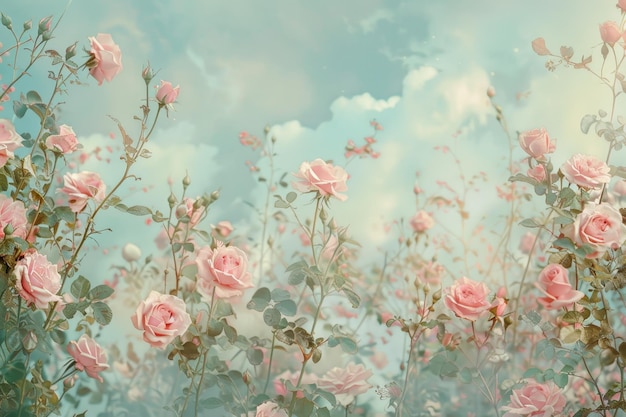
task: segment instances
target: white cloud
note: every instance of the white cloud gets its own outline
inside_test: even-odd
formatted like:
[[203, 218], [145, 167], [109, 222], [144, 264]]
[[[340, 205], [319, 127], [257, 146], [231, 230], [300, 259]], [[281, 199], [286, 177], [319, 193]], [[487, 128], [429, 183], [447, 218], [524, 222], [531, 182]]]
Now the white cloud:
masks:
[[386, 100], [382, 99], [376, 99], [369, 93], [365, 93], [360, 95], [357, 95], [351, 98], [341, 97], [337, 98], [331, 105], [331, 109], [333, 112], [348, 111], [365, 111], [372, 110], [378, 112], [393, 108], [397, 105], [400, 100], [399, 96], [393, 96]]
[[386, 9], [377, 10], [369, 16], [359, 21], [359, 25], [362, 31], [366, 34], [374, 31], [377, 25], [382, 21], [386, 21], [393, 22], [394, 14], [390, 10]]

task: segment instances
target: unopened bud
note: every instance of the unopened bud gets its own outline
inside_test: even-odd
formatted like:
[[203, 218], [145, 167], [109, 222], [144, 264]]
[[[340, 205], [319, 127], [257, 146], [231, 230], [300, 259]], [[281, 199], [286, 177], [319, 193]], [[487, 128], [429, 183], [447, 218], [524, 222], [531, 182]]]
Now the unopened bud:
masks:
[[219, 199], [220, 195], [219, 191], [215, 190], [217, 191], [213, 191], [210, 195], [210, 202], [213, 202]]
[[75, 375], [68, 376], [68, 377], [64, 379], [63, 384], [64, 390], [66, 391], [72, 388], [75, 384], [78, 378], [78, 374], [73, 374]]
[[32, 331], [28, 331], [25, 335], [22, 340], [22, 344], [25, 350], [29, 353], [31, 353], [36, 349], [38, 340], [36, 334]]
[[23, 27], [24, 31], [27, 31], [31, 29], [32, 27], [32, 20], [27, 20], [29, 21], [24, 22]]
[[14, 232], [14, 228], [11, 223], [10, 223], [6, 225], [4, 229], [4, 233], [6, 236], [10, 235]]
[[144, 69], [142, 71], [142, 77], [146, 83], [147, 84], [149, 84], [155, 75], [152, 70], [149, 63], [148, 63]]
[[139, 247], [131, 243], [126, 243], [122, 249], [122, 256], [125, 261], [130, 262], [137, 261], [141, 256], [141, 251]]
[[41, 35], [43, 40], [46, 41], [50, 40], [52, 37], [52, 33], [49, 31], [44, 31]]
[[10, 30], [12, 30], [12, 19], [8, 16], [3, 13], [0, 13], [0, 23], [2, 23], [2, 25], [6, 27]]
[[39, 21], [38, 28], [38, 34], [41, 35], [45, 33], [45, 32], [49, 32], [51, 28], [52, 16], [48, 16], [43, 18]]
[[191, 181], [190, 177], [187, 175], [186, 174], [182, 181], [183, 187], [186, 188], [190, 185]]
[[432, 296], [433, 303], [435, 303], [441, 299], [442, 295], [442, 291], [441, 290], [437, 290], [439, 291], [434, 292]]
[[491, 86], [489, 86], [487, 90], [487, 95], [489, 98], [493, 98], [495, 95], [495, 89]]
[[272, 144], [275, 144], [276, 142], [276, 137], [274, 136], [272, 136], [271, 139]]
[[252, 381], [252, 377], [250, 373], [247, 370], [243, 373], [242, 378], [243, 380], [246, 385], [250, 385], [250, 384]]
[[268, 134], [270, 130], [270, 126], [268, 125], [267, 124], [264, 128], [264, 134], [266, 135]]
[[176, 209], [175, 213], [176, 217], [180, 219], [181, 218], [186, 215], [187, 215], [188, 210], [186, 205], [184, 204], [180, 204]]
[[76, 55], [76, 43], [75, 43], [72, 45], [67, 47], [65, 57], [67, 61]]
[[173, 193], [171, 193], [167, 200], [169, 204], [170, 208], [173, 208], [176, 203], [176, 198]]

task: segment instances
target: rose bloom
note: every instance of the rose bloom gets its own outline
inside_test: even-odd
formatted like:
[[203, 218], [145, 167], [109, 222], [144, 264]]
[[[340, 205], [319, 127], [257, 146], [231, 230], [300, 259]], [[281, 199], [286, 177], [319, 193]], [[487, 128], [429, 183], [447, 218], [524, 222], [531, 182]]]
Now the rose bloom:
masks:
[[4, 166], [7, 163], [8, 159], [13, 159], [15, 150], [22, 146], [22, 142], [23, 138], [17, 133], [12, 122], [6, 119], [0, 119], [0, 167]]
[[531, 178], [535, 179], [539, 182], [543, 182], [544, 181], [546, 177], [546, 173], [545, 168], [543, 165], [539, 164], [532, 168], [527, 171], [527, 175]]
[[267, 401], [257, 406], [255, 417], [287, 417], [288, 415], [286, 411], [278, 406], [275, 402]]
[[622, 37], [622, 31], [619, 27], [617, 23], [613, 21], [607, 21], [599, 26], [600, 35], [603, 42], [613, 45]]
[[[286, 397], [288, 394], [287, 388], [285, 382], [290, 381], [295, 388], [300, 374], [286, 370], [280, 374], [275, 377], [273, 384], [276, 394]], [[301, 384], [304, 385], [316, 383], [317, 379], [316, 375], [310, 374], [304, 374], [301, 381]], [[304, 391], [296, 391], [297, 398], [304, 398]]]
[[616, 6], [620, 9], [621, 9], [622, 13], [626, 11], [626, 0], [618, 0], [618, 2]]
[[471, 280], [465, 277], [461, 277], [450, 287], [444, 289], [444, 304], [458, 317], [473, 321], [477, 320], [482, 314], [490, 309], [492, 305], [487, 299], [489, 289], [484, 283]]
[[311, 162], [302, 162], [298, 173], [294, 174], [299, 181], [291, 183], [295, 189], [302, 192], [317, 192], [324, 197], [328, 197], [332, 196], [342, 201], [346, 200], [347, 196], [339, 193], [347, 191], [347, 187], [346, 182], [349, 176], [343, 168], [325, 162], [318, 158]]
[[534, 380], [529, 379], [525, 386], [521, 388], [513, 390], [511, 395], [509, 404], [502, 407], [502, 411], [506, 411], [503, 417], [534, 416], [550, 417], [559, 414], [563, 409], [566, 403], [566, 400], [560, 389], [551, 381], [544, 383], [540, 383]]
[[618, 197], [622, 197], [626, 196], [626, 180], [618, 180], [613, 187], [613, 191]]
[[179, 86], [173, 87], [171, 83], [167, 81], [161, 81], [161, 84], [157, 91], [156, 95], [156, 99], [159, 104], [164, 105], [168, 105], [174, 103], [179, 93]]
[[50, 135], [46, 140], [46, 147], [51, 150], [60, 152], [64, 154], [71, 153], [78, 149], [78, 142], [75, 134], [73, 130], [70, 126], [65, 125], [61, 125], [59, 128], [59, 133], [55, 135]]
[[619, 211], [607, 203], [597, 204], [588, 202], [583, 211], [578, 215], [573, 223], [567, 225], [562, 229], [563, 235], [570, 238], [576, 245], [581, 246], [585, 244], [589, 245], [596, 250], [587, 255], [587, 258], [592, 259], [600, 257], [610, 248], [615, 249], [619, 248], [626, 238], [626, 227], [622, 222], [622, 217]]
[[570, 307], [584, 296], [582, 292], [575, 290], [570, 283], [567, 269], [559, 264], [549, 264], [540, 272], [538, 280], [535, 285], [545, 296], [537, 299], [547, 310], [554, 310], [563, 307]]
[[22, 238], [26, 238], [27, 230], [27, 226], [26, 210], [24, 205], [20, 200], [15, 201], [10, 197], [4, 194], [0, 194], [0, 239], [5, 239], [5, 228], [10, 225], [12, 230], [11, 236]]
[[102, 84], [104, 80], [110, 82], [122, 69], [121, 51], [118, 45], [114, 43], [110, 34], [99, 34], [95, 37], [89, 37], [91, 48], [90, 52], [91, 56], [88, 65], [90, 74], [98, 81], [98, 85]]
[[61, 289], [61, 278], [57, 269], [57, 265], [50, 263], [45, 255], [40, 254], [33, 249], [28, 249], [24, 254], [17, 262], [14, 271], [16, 278], [16, 288], [20, 296], [26, 301], [28, 305], [34, 304], [38, 309], [46, 309], [50, 302], [56, 302], [61, 301], [61, 297], [56, 294]]
[[234, 246], [226, 246], [221, 242], [217, 240], [217, 246], [214, 250], [207, 246], [200, 249], [197, 254], [196, 263], [198, 267], [197, 280], [197, 289], [200, 294], [211, 300], [213, 293], [215, 289], [215, 295], [220, 298], [228, 298], [241, 295], [244, 290], [253, 286], [251, 282], [252, 277], [250, 272], [247, 271], [248, 259], [246, 253]]
[[545, 154], [554, 152], [555, 148], [555, 143], [549, 137], [545, 128], [540, 128], [527, 131], [520, 134], [518, 138], [521, 148], [532, 157], [538, 160], [542, 160], [545, 159]]
[[351, 363], [345, 368], [335, 367], [326, 372], [322, 377], [318, 379], [317, 384], [318, 388], [329, 392], [333, 394], [338, 402], [345, 407], [354, 402], [356, 396], [367, 392], [372, 386], [366, 380], [372, 376], [372, 371], [366, 369], [362, 364], [355, 364]]
[[227, 237], [232, 233], [234, 229], [232, 225], [229, 221], [220, 221], [214, 227], [214, 229], [219, 236], [223, 237]]
[[179, 298], [173, 295], [159, 293], [155, 291], [151, 291], [147, 298], [139, 304], [134, 315], [130, 317], [135, 328], [139, 330], [143, 330], [143, 340], [155, 348], [163, 349], [178, 336], [183, 335], [191, 324], [191, 316], [187, 313], [185, 302]]
[[609, 173], [610, 169], [606, 163], [592, 156], [579, 154], [575, 154], [567, 161], [563, 165], [560, 169], [567, 180], [571, 183], [587, 189], [597, 188], [610, 181], [611, 177]]
[[76, 369], [86, 372], [88, 376], [97, 380], [103, 383], [103, 378], [98, 374], [101, 372], [109, 368], [107, 361], [107, 356], [103, 349], [91, 338], [84, 333], [79, 339], [78, 342], [72, 341], [67, 345], [67, 350], [74, 360]]
[[80, 213], [85, 207], [89, 199], [93, 199], [97, 202], [101, 202], [105, 198], [106, 186], [97, 173], [87, 171], [83, 171], [79, 173], [68, 173], [64, 175], [64, 187], [59, 190], [67, 195], [70, 208], [74, 213]]
[[433, 227], [435, 223], [433, 218], [424, 210], [419, 210], [410, 220], [410, 224], [413, 230], [417, 233], [422, 233], [429, 229]]

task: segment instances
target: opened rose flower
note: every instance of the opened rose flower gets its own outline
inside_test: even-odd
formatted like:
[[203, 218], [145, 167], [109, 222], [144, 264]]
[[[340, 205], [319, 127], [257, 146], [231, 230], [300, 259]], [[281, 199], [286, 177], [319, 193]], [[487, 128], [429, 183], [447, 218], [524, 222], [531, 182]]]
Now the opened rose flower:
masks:
[[64, 125], [59, 126], [59, 130], [58, 134], [48, 136], [45, 143], [47, 148], [51, 150], [59, 152], [65, 154], [73, 152], [78, 149], [78, 142], [75, 134], [73, 130], [70, 126]]
[[591, 189], [600, 187], [611, 180], [610, 169], [605, 162], [589, 155], [576, 154], [564, 163], [560, 169], [564, 176], [571, 184], [575, 184], [582, 188]]
[[257, 406], [256, 411], [255, 417], [286, 417], [288, 416], [287, 412], [283, 409], [277, 404], [271, 401], [267, 401]]
[[178, 336], [183, 335], [191, 324], [191, 318], [189, 314], [186, 310], [186, 305], [183, 300], [173, 295], [167, 294], [162, 294], [156, 291], [151, 291], [147, 298], [140, 303], [131, 319], [135, 328], [143, 331], [143, 340], [152, 346], [158, 348], [163, 349]]
[[110, 82], [122, 69], [122, 58], [119, 46], [115, 44], [110, 34], [104, 34], [100, 33], [95, 37], [89, 37], [91, 48], [90, 52], [91, 56], [88, 65], [90, 74], [97, 80], [100, 86], [104, 80]]
[[214, 289], [216, 297], [223, 298], [227, 298], [241, 295], [245, 289], [253, 287], [251, 273], [247, 270], [248, 264], [247, 254], [237, 247], [233, 246], [226, 246], [221, 242], [217, 240], [217, 246], [214, 250], [210, 247], [204, 247], [199, 250], [196, 257], [196, 263], [198, 268], [197, 281], [197, 291], [207, 299], [212, 299]]
[[156, 99], [159, 104], [164, 105], [169, 105], [175, 102], [179, 93], [180, 86], [173, 87], [171, 82], [165, 81], [161, 81], [161, 84], [156, 93]]
[[535, 285], [544, 295], [537, 300], [546, 308], [550, 310], [558, 309], [564, 307], [570, 308], [573, 304], [581, 299], [585, 294], [571, 287], [568, 275], [568, 271], [561, 264], [550, 264], [543, 268]]
[[444, 289], [444, 304], [449, 309], [458, 317], [473, 321], [477, 319], [492, 307], [492, 303], [488, 301], [489, 288], [484, 283], [471, 280], [465, 277], [461, 277], [450, 287]]
[[20, 296], [26, 301], [27, 305], [34, 304], [38, 309], [48, 309], [49, 303], [61, 301], [61, 297], [57, 293], [61, 287], [61, 278], [57, 269], [57, 265], [51, 263], [45, 255], [39, 253], [34, 249], [28, 249], [18, 261], [14, 269], [16, 280], [16, 288]]
[[323, 376], [318, 379], [317, 384], [318, 388], [328, 391], [334, 395], [338, 403], [345, 407], [353, 403], [357, 396], [368, 391], [372, 386], [367, 380], [372, 376], [372, 372], [364, 367], [364, 365], [350, 363], [345, 368], [335, 367], [326, 372]]
[[76, 213], [82, 212], [86, 206], [88, 201], [92, 199], [97, 202], [101, 202], [105, 198], [106, 186], [98, 174], [93, 172], [83, 171], [78, 173], [68, 173], [64, 175], [64, 187], [59, 190], [68, 196], [68, 202], [71, 210]]
[[521, 388], [513, 390], [508, 405], [502, 407], [502, 411], [506, 411], [503, 417], [537, 416], [548, 417], [559, 415], [565, 406], [566, 400], [560, 388], [551, 381], [543, 383], [531, 379]]
[[[22, 202], [18, 200], [14, 200], [10, 197], [4, 194], [0, 194], [0, 239], [4, 239], [7, 231], [10, 231], [10, 235], [24, 239], [28, 231], [27, 228], [26, 208]], [[7, 226], [11, 226], [8, 229]]]
[[86, 372], [88, 376], [97, 380], [103, 383], [103, 379], [99, 374], [99, 373], [108, 369], [107, 356], [103, 348], [90, 337], [84, 334], [76, 341], [72, 341], [67, 345], [67, 350], [74, 360], [76, 369]]
[[423, 210], [419, 210], [410, 220], [410, 224], [413, 230], [417, 233], [422, 233], [426, 231], [434, 226], [435, 222], [431, 215]]
[[544, 127], [539, 129], [534, 129], [527, 131], [521, 133], [518, 138], [521, 148], [529, 155], [535, 159], [540, 160], [545, 160], [545, 154], [554, 152], [556, 148], [555, 143], [549, 136]]
[[599, 27], [600, 34], [602, 41], [612, 46], [621, 39], [623, 31], [622, 31], [617, 23], [613, 21], [607, 21], [602, 23]]
[[562, 229], [563, 235], [570, 238], [577, 246], [589, 245], [594, 251], [586, 255], [587, 258], [592, 259], [600, 257], [609, 249], [616, 249], [620, 247], [626, 239], [626, 227], [622, 222], [622, 217], [619, 211], [607, 203], [597, 204], [588, 202], [582, 212], [577, 215], [574, 222], [567, 225]]
[[23, 138], [17, 133], [12, 122], [6, 119], [0, 119], [0, 167], [4, 166], [9, 159], [13, 159], [15, 150], [22, 146], [22, 142]]
[[303, 162], [298, 172], [294, 174], [298, 181], [291, 183], [296, 190], [303, 192], [317, 192], [324, 197], [334, 197], [342, 201], [346, 200], [348, 197], [341, 193], [347, 191], [347, 187], [346, 182], [348, 178], [346, 171], [342, 168], [326, 162], [318, 158], [311, 162]]

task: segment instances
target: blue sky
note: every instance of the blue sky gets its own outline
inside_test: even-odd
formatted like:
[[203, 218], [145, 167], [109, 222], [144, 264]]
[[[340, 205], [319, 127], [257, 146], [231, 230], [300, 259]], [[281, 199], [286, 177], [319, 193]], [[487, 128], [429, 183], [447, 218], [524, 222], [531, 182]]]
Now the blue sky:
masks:
[[[88, 85], [73, 87], [61, 119], [74, 127], [86, 147], [116, 144], [106, 136], [117, 129], [107, 115], [121, 119], [131, 133], [137, 129], [130, 117], [137, 113], [144, 86], [139, 74], [147, 61], [159, 71], [157, 77], [181, 85], [176, 111], [161, 122], [149, 147], [154, 156], [136, 168], [143, 180], [137, 186], [150, 188], [150, 192], [129, 194], [129, 203], [165, 209], [168, 177], [177, 185], [187, 171], [192, 179], [191, 195], [221, 189], [221, 198], [206, 223], [230, 220], [252, 239], [257, 238], [258, 224], [245, 202], [262, 202], [263, 190], [245, 168], [245, 161], [256, 155], [239, 144], [238, 135], [243, 129], [259, 136], [268, 124], [277, 138], [277, 172], [295, 172], [302, 161], [321, 158], [343, 163], [343, 147], [349, 138], [358, 143], [371, 132], [369, 121], [376, 118], [386, 129], [377, 135], [380, 159], [351, 162], [348, 202], [334, 205], [336, 217], [371, 250], [387, 243], [381, 227], [393, 220], [410, 217], [416, 210], [412, 189], [419, 171], [419, 185], [429, 194], [438, 192], [437, 179], [456, 181], [450, 159], [431, 149], [438, 145], [452, 146], [461, 157], [466, 175], [485, 170], [493, 183], [472, 197], [473, 220], [477, 222], [498, 209], [495, 185], [505, 181], [507, 144], [484, 92], [490, 84], [497, 90], [496, 102], [503, 107], [512, 131], [545, 126], [558, 143], [558, 151], [553, 157], [556, 166], [576, 151], [604, 156], [607, 146], [597, 138], [580, 134], [579, 118], [609, 104], [609, 96], [592, 76], [581, 70], [562, 69], [549, 73], [544, 67], [545, 59], [534, 54], [529, 43], [541, 35], [554, 51], [561, 45], [571, 45], [580, 54], [600, 56], [599, 23], [620, 18], [613, 0], [593, 2], [578, 0], [508, 2], [481, 0], [472, 2], [454, 1], [275, 1], [271, 3], [247, 1], [139, 1], [111, 0], [106, 2], [72, 1], [50, 46], [62, 49], [79, 39], [79, 49], [88, 47], [87, 36], [109, 32], [122, 49], [124, 69], [112, 82], [99, 87], [85, 75]], [[53, 14], [57, 19], [66, 3], [26, 0], [5, 10], [17, 22]], [[119, 245], [145, 231], [141, 222], [113, 214], [111, 225], [122, 225], [111, 238], [104, 236], [103, 246]], [[111, 184], [116, 177], [114, 167], [94, 164], [85, 167], [100, 172]], [[514, 157], [521, 158], [524, 154], [516, 148]], [[51, 86], [41, 83], [42, 94]]]

